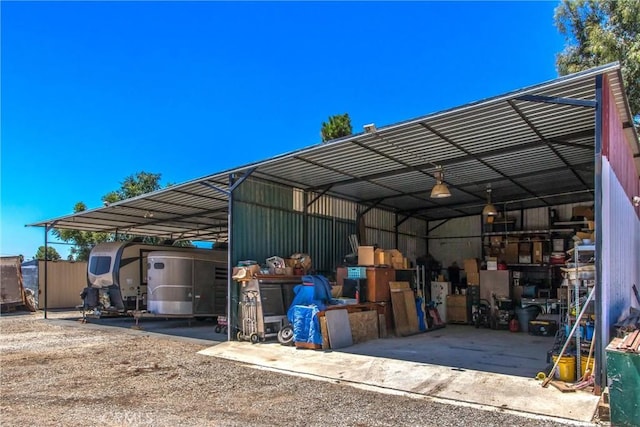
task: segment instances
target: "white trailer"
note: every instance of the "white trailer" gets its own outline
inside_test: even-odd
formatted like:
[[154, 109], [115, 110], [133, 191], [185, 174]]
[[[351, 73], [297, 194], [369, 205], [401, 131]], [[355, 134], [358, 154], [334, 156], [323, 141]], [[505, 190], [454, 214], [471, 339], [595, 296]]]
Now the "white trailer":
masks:
[[166, 250], [185, 253], [208, 253], [221, 262], [225, 262], [225, 273], [226, 275], [227, 250], [200, 249], [189, 247], [181, 247], [166, 245], [152, 245], [134, 241], [128, 242], [108, 242], [98, 244], [91, 250], [88, 263], [88, 285], [87, 294], [84, 298], [84, 308], [91, 308], [95, 305], [100, 305], [104, 309], [119, 311], [132, 310], [143, 310], [147, 308], [148, 289], [147, 291], [148, 256], [150, 252]]
[[153, 251], [148, 254], [148, 312], [157, 315], [167, 315], [193, 317], [210, 317], [225, 316], [227, 304], [227, 267], [226, 252], [206, 250], [194, 251], [167, 251]]

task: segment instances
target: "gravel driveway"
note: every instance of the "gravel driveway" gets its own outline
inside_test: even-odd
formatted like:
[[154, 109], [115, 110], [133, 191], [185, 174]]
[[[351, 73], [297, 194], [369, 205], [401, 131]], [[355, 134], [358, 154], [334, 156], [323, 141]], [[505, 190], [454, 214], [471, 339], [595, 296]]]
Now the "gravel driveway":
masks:
[[0, 423], [3, 427], [32, 425], [55, 426], [94, 425], [117, 426], [390, 426], [542, 426], [564, 425], [553, 421], [534, 419], [514, 414], [439, 403], [430, 400], [383, 394], [354, 388], [347, 385], [307, 379], [256, 369], [238, 363], [195, 354], [206, 346], [144, 334], [126, 334], [113, 329], [91, 327], [70, 321], [67, 325], [42, 319], [42, 313], [28, 314], [7, 315], [0, 317], [1, 415]]

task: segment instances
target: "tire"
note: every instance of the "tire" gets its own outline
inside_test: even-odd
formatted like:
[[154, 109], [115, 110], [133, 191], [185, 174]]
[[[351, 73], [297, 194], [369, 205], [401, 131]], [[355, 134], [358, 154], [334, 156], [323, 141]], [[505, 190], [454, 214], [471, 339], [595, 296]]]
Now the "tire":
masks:
[[259, 338], [258, 334], [254, 333], [252, 333], [249, 338], [251, 343], [254, 344], [258, 343], [259, 342]]
[[243, 341], [244, 336], [242, 332], [240, 331], [239, 331], [236, 336], [238, 341]]
[[228, 328], [226, 325], [223, 329], [223, 332], [226, 336], [228, 333]]
[[216, 333], [220, 333], [222, 329], [221, 328], [218, 324], [214, 329]]
[[293, 337], [294, 339], [293, 329], [291, 325], [287, 325], [282, 328], [278, 333], [277, 337], [280, 344], [289, 346], [293, 345]]

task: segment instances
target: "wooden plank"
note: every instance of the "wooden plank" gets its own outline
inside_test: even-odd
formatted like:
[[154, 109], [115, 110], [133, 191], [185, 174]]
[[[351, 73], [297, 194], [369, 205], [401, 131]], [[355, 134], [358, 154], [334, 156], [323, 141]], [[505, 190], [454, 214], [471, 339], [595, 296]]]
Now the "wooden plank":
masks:
[[405, 281], [389, 281], [389, 286], [391, 290], [397, 290], [410, 289], [410, 283]]
[[378, 318], [379, 336], [381, 338], [387, 338], [387, 337], [388, 331], [387, 333], [386, 319], [384, 314], [378, 314]]
[[321, 345], [312, 343], [304, 342], [295, 342], [295, 346], [296, 348], [311, 349], [316, 350], [321, 349]]
[[349, 313], [349, 321], [351, 328], [352, 339], [354, 344], [371, 340], [377, 339], [379, 335], [378, 328], [378, 316], [377, 311], [363, 311], [365, 312]]
[[405, 309], [407, 314], [408, 322], [410, 333], [414, 334], [420, 332], [419, 323], [414, 293], [411, 289], [403, 290], [405, 301]]
[[330, 349], [329, 337], [327, 328], [327, 324], [326, 317], [322, 315], [319, 319], [321, 331], [322, 339], [322, 349]]
[[572, 387], [568, 386], [565, 382], [556, 380], [552, 380], [551, 379], [550, 384], [559, 390], [564, 393], [570, 392], [574, 392], [577, 390]]
[[405, 336], [417, 333], [419, 332], [419, 327], [414, 295], [412, 289], [391, 290], [392, 306], [395, 324], [396, 334], [401, 336]]
[[396, 335], [405, 336], [410, 334], [407, 316], [404, 299], [404, 293], [401, 291], [392, 291], [391, 296], [392, 308], [395, 326]]
[[344, 348], [352, 345], [353, 341], [351, 333], [351, 328], [349, 324], [349, 315], [346, 309], [340, 309], [338, 310], [330, 310], [326, 311], [325, 316], [327, 324], [327, 329], [329, 337], [329, 344], [332, 349]]

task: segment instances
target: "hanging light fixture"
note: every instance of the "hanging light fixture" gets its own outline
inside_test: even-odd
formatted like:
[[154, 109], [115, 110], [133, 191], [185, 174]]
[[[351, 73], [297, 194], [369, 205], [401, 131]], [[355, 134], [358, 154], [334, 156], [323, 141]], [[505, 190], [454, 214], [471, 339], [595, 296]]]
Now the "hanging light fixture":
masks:
[[491, 201], [491, 194], [492, 190], [491, 188], [491, 184], [487, 184], [487, 190], [486, 188], [487, 196], [487, 203], [483, 209], [482, 211], [482, 215], [491, 217], [494, 216], [498, 216], [498, 211]]
[[444, 179], [444, 175], [443, 171], [442, 166], [437, 166], [434, 176], [436, 180], [436, 185], [432, 189], [430, 197], [433, 198], [442, 198], [451, 197], [451, 194], [447, 186], [443, 181]]

